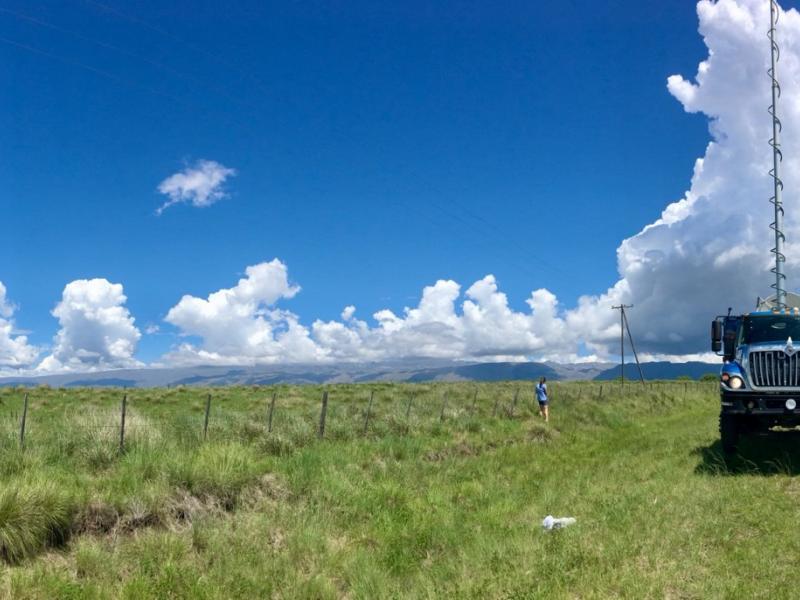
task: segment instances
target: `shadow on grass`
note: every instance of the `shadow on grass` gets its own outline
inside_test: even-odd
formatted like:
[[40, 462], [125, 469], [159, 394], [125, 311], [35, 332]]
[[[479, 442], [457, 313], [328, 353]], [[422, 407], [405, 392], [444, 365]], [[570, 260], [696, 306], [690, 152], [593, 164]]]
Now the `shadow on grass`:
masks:
[[698, 474], [720, 476], [753, 475], [771, 476], [780, 474], [793, 476], [800, 474], [800, 430], [776, 431], [768, 433], [746, 435], [741, 438], [737, 452], [731, 455], [725, 455], [719, 440], [714, 441], [711, 445], [698, 447], [692, 452], [702, 458], [694, 471]]

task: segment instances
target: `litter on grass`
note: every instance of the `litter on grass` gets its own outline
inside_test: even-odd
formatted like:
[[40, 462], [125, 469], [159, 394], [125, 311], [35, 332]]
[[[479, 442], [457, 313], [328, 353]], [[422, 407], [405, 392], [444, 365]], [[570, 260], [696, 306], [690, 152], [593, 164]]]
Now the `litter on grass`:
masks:
[[543, 529], [548, 530], [558, 529], [574, 524], [576, 521], [576, 519], [572, 517], [562, 517], [558, 518], [548, 515], [543, 519], [542, 524]]

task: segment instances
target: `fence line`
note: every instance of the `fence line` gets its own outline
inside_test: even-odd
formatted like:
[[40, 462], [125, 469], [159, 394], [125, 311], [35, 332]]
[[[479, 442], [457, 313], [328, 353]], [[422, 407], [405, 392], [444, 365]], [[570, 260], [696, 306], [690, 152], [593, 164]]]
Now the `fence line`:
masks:
[[[114, 413], [113, 409], [82, 406], [78, 417], [84, 419], [79, 426], [85, 431], [118, 430], [118, 446], [120, 454], [126, 452], [126, 437], [130, 432], [137, 433], [139, 425], [128, 420], [130, 395], [127, 391], [122, 393], [118, 423], [109, 423]], [[483, 412], [484, 416], [488, 416], [486, 412], [479, 410], [478, 401], [480, 383], [472, 392], [472, 402], [468, 401], [470, 390], [455, 395], [461, 399], [451, 398], [451, 389], [447, 387], [441, 393], [441, 404], [438, 411], [438, 422], [444, 423], [450, 415], [471, 419]], [[612, 397], [612, 394], [604, 394], [604, 384], [559, 383], [554, 381], [551, 385], [551, 399], [557, 401], [592, 402]], [[645, 393], [652, 394], [654, 403], [669, 398], [673, 400], [686, 397], [689, 390], [705, 392], [717, 388], [717, 382], [686, 382], [651, 382], [644, 387]], [[35, 392], [24, 392], [21, 411], [14, 410], [10, 403], [0, 402], [0, 423], [5, 419], [19, 424], [19, 446], [24, 449], [28, 441], [29, 411], [36, 415]], [[318, 439], [325, 439], [331, 398], [328, 388], [323, 388], [316, 431]], [[372, 389], [364, 412], [362, 435], [369, 434], [371, 421], [379, 416], [375, 414], [376, 390]], [[229, 412], [215, 411], [214, 423], [243, 419], [252, 421], [252, 413], [246, 409]], [[211, 423], [212, 393], [207, 391], [202, 424], [202, 440], [208, 440]], [[268, 407], [266, 435], [273, 434], [279, 390], [273, 390]], [[411, 430], [411, 416], [418, 390], [410, 390], [404, 412], [405, 420], [401, 430], [407, 432]], [[516, 386], [508, 409], [503, 411], [510, 418], [515, 418], [522, 393], [520, 386]], [[490, 418], [497, 418], [503, 389], [496, 392]], [[432, 405], [430, 401], [422, 405], [428, 409], [414, 412], [418, 420], [431, 416]], [[523, 396], [531, 401], [522, 406], [534, 412], [533, 386]], [[423, 394], [432, 397], [438, 388], [433, 386]], [[357, 405], [351, 402], [349, 411], [352, 415], [358, 412]], [[285, 412], [296, 413], [297, 407], [290, 404]], [[302, 411], [308, 410], [308, 405], [302, 405]], [[593, 388], [599, 389], [596, 394], [591, 393]], [[395, 407], [395, 419], [400, 419]], [[104, 390], [105, 395], [113, 395]], [[627, 397], [628, 393], [617, 397]]]

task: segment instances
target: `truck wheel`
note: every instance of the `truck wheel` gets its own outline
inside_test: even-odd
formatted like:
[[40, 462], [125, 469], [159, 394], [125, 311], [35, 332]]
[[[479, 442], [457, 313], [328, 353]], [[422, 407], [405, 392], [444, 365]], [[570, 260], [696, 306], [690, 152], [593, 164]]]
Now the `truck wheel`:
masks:
[[723, 450], [726, 454], [732, 454], [736, 452], [739, 436], [739, 425], [734, 415], [726, 414], [720, 414], [719, 426], [721, 443]]

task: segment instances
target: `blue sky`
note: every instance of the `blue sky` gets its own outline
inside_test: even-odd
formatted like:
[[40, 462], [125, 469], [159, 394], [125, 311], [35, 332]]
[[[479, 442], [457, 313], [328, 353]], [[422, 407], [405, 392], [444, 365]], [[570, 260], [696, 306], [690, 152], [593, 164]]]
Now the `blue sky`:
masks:
[[[136, 356], [147, 363], [177, 344], [176, 329], [162, 320], [185, 293], [200, 297], [235, 284], [247, 266], [279, 258], [303, 290], [285, 304], [308, 326], [313, 319], [335, 319], [346, 305], [355, 305], [363, 319], [378, 310], [417, 306], [422, 287], [449, 278], [466, 286], [492, 273], [513, 309], [522, 310], [532, 290], [546, 287], [568, 308], [583, 294], [601, 294], [618, 279], [616, 251], [622, 240], [637, 233], [687, 190], [693, 166], [709, 141], [706, 115], [689, 113], [666, 91], [666, 77], [677, 72], [691, 77], [707, 51], [698, 32], [693, 2], [472, 2], [454, 3], [388, 2], [220, 3], [87, 1], [30, 3], [11, 0], [0, 7], [0, 76], [6, 83], [0, 99], [0, 184], [3, 214], [0, 277], [16, 307], [15, 324], [35, 345], [48, 346], [60, 325], [50, 313], [70, 280], [99, 277], [123, 284], [129, 310], [140, 329], [158, 323], [162, 333], [142, 336]], [[223, 185], [228, 197], [203, 209], [179, 203], [156, 215], [165, 198], [156, 190], [160, 182], [203, 158], [237, 170]]]

